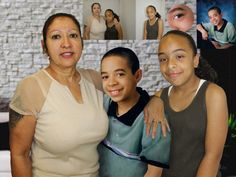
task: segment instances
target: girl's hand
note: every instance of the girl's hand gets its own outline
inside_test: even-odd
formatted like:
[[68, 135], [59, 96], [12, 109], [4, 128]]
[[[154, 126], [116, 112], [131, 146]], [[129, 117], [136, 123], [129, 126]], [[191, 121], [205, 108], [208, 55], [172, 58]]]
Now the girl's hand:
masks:
[[164, 106], [163, 102], [159, 97], [155, 96], [153, 96], [145, 107], [144, 110], [144, 119], [146, 126], [147, 131], [146, 133], [149, 137], [151, 128], [152, 128], [152, 138], [155, 138], [157, 127], [158, 123], [161, 123], [162, 131], [162, 132], [165, 138], [166, 136], [166, 134], [167, 128], [169, 132], [170, 130], [169, 125], [165, 117], [164, 110]]
[[115, 17], [113, 21], [116, 26], [119, 22]]

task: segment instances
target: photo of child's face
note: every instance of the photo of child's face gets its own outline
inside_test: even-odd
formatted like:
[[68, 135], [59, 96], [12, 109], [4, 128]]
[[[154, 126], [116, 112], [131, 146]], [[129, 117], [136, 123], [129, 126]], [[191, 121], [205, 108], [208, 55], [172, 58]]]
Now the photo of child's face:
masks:
[[156, 10], [155, 12], [154, 8], [150, 7], [148, 7], [146, 11], [147, 13], [148, 18], [150, 19], [154, 19], [156, 14]]
[[112, 13], [113, 12], [107, 11], [105, 13], [105, 18], [107, 22], [112, 22], [114, 19], [114, 17]]
[[192, 10], [187, 6], [182, 4], [178, 4], [171, 7], [167, 14], [167, 19], [169, 26], [173, 29], [182, 31], [186, 32], [187, 31], [192, 27], [194, 20], [194, 16]]
[[210, 10], [208, 13], [209, 19], [212, 24], [216, 26], [220, 24], [222, 20], [222, 15], [217, 12], [217, 10]]

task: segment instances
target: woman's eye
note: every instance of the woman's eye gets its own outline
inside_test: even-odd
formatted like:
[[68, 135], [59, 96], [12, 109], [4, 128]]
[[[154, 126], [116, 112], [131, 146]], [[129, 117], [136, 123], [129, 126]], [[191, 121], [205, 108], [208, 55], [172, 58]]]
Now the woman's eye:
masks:
[[102, 80], [104, 80], [108, 79], [108, 76], [104, 75], [103, 77], [102, 75]]
[[59, 34], [55, 34], [50, 37], [53, 39], [60, 39], [61, 36]]
[[74, 33], [70, 34], [70, 37], [73, 38], [77, 38], [78, 36], [78, 34]]
[[167, 61], [167, 59], [165, 58], [159, 58], [159, 62], [162, 63]]

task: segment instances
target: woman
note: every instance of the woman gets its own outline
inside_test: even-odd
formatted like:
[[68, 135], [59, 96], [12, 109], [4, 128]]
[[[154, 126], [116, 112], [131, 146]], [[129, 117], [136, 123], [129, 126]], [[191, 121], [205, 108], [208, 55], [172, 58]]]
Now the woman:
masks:
[[106, 29], [106, 25], [104, 17], [100, 15], [101, 11], [101, 5], [98, 3], [94, 3], [91, 5], [92, 15], [93, 16], [88, 17], [88, 18], [85, 24], [84, 33], [84, 39], [104, 40], [104, 36]]
[[144, 39], [156, 39], [160, 40], [163, 34], [164, 28], [163, 20], [161, 19], [161, 15], [157, 12], [155, 7], [151, 5], [149, 5], [148, 7], [147, 5], [146, 11], [148, 18], [149, 19], [144, 22]]
[[[73, 15], [66, 14], [54, 14], [46, 22], [43, 29], [43, 47], [49, 58], [50, 63], [48, 67], [22, 80], [18, 86], [10, 105], [11, 110], [10, 117], [11, 132], [10, 139], [12, 166], [12, 173], [14, 177], [20, 176], [29, 177], [75, 176], [92, 177], [97, 177], [98, 167], [98, 155], [96, 149], [98, 144], [105, 136], [107, 132], [107, 115], [103, 108], [103, 94], [100, 83], [100, 75], [91, 70], [76, 69], [76, 65], [81, 55], [83, 46], [80, 29], [80, 25]], [[30, 158], [30, 148], [32, 153]]]
[[123, 33], [119, 18], [119, 16], [115, 13], [114, 12], [112, 9], [107, 9], [105, 12], [105, 16], [107, 28], [105, 32], [105, 39], [108, 40], [119, 40], [117, 39], [122, 40], [123, 38]]
[[20, 82], [17, 88], [14, 96], [10, 104], [10, 138], [11, 160], [12, 173], [13, 177], [59, 177], [63, 176], [84, 177], [98, 177], [98, 159], [97, 146], [107, 133], [108, 123], [107, 115], [103, 107], [103, 96], [100, 73], [92, 70], [76, 69], [76, 65], [80, 58], [83, 46], [79, 22], [70, 14], [59, 13], [53, 15], [48, 18], [44, 25], [42, 46], [50, 61], [49, 66], [27, 77]]
[[199, 59], [199, 57], [195, 43], [191, 36], [184, 32], [176, 30], [166, 33], [160, 41], [158, 52], [160, 66], [160, 70], [165, 79], [172, 85], [156, 93], [164, 102], [166, 115], [167, 114], [172, 134], [172, 138], [170, 156], [170, 169], [164, 169], [162, 177], [173, 177], [177, 176], [186, 177], [213, 177], [220, 176], [219, 171], [219, 165], [223, 150], [227, 132], [227, 119], [228, 115], [227, 107], [226, 96], [222, 88], [213, 83], [205, 80], [214, 80], [215, 72], [213, 74], [213, 70], [203, 59]]

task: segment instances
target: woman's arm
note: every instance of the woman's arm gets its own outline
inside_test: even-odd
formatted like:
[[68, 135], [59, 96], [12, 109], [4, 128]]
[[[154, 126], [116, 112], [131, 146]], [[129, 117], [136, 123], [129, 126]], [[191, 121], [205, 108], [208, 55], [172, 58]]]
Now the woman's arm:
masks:
[[15, 177], [32, 177], [32, 171], [30, 153], [31, 146], [33, 139], [36, 123], [36, 118], [33, 116], [24, 116], [18, 113], [13, 110], [10, 110], [10, 119], [9, 123], [10, 129], [10, 144], [11, 160], [11, 164], [12, 176]]
[[90, 38], [90, 30], [93, 18], [92, 16], [89, 16], [86, 21], [85, 25], [84, 26], [83, 38], [86, 40], [89, 40]]
[[146, 177], [161, 177], [162, 172], [162, 168], [151, 165], [148, 165], [148, 169], [145, 175], [143, 176]]
[[227, 133], [228, 125], [227, 123], [228, 113], [227, 105], [226, 96], [222, 88], [214, 84], [210, 84], [208, 87], [206, 94], [207, 119], [207, 126], [205, 142], [205, 153], [203, 158], [198, 169], [197, 176], [198, 177], [216, 177], [222, 155], [225, 142]]
[[158, 35], [157, 39], [160, 40], [163, 35], [164, 27], [163, 20], [162, 19], [158, 19]]
[[86, 25], [85, 27], [84, 25], [84, 33], [83, 37], [85, 40], [89, 40], [90, 38], [90, 34], [89, 36], [90, 32], [90, 27]]
[[146, 40], [147, 38], [147, 33], [146, 29], [147, 21], [144, 22], [144, 27], [143, 31], [144, 31], [143, 35], [143, 39]]

